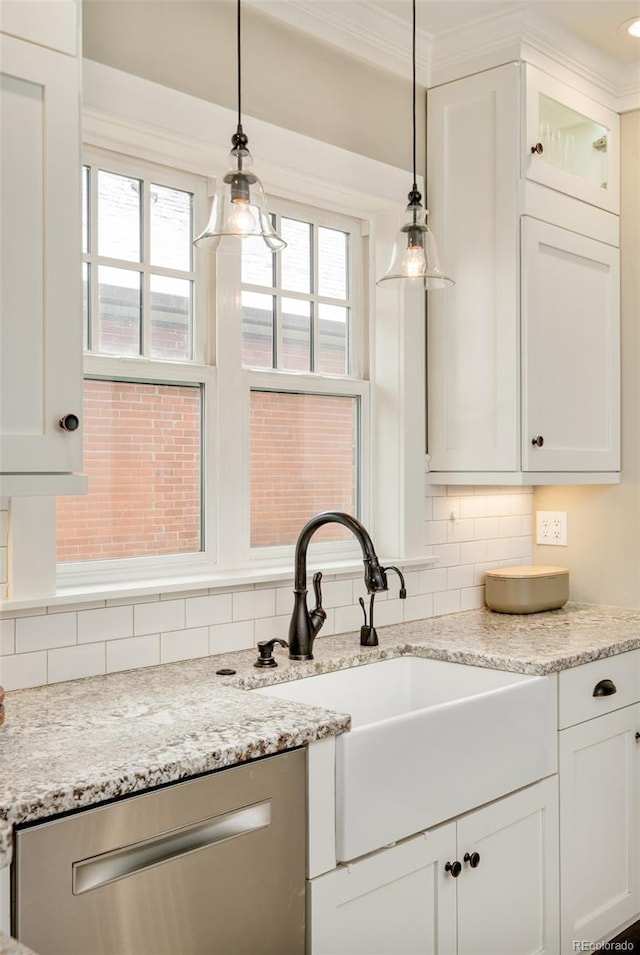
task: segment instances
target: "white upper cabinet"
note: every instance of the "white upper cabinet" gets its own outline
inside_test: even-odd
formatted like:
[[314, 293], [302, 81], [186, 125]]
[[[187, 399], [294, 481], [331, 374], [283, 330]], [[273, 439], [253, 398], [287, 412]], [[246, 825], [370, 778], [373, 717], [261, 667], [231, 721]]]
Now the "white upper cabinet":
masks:
[[0, 358], [0, 472], [14, 474], [69, 473], [82, 468], [81, 428], [82, 368], [80, 113], [79, 58], [10, 36], [0, 34], [0, 118], [2, 145], [1, 185], [2, 197], [1, 237]]
[[522, 175], [531, 180], [616, 214], [619, 209], [619, 116], [605, 107], [528, 64], [524, 64], [525, 121], [523, 125], [525, 136], [522, 152]]
[[[606, 155], [589, 145], [599, 164], [596, 178], [586, 168], [580, 176], [551, 164], [551, 159], [568, 163], [569, 143], [578, 143], [578, 125], [569, 128], [566, 110], [585, 109], [585, 98], [524, 64], [512, 63], [428, 91], [428, 168], [430, 223], [439, 242], [441, 258], [457, 285], [428, 296], [428, 447], [432, 481], [444, 484], [528, 484], [613, 482], [619, 479], [619, 287], [618, 216], [602, 206], [618, 199], [617, 117], [590, 102], [589, 136], [606, 128]], [[562, 140], [563, 148], [531, 153], [530, 135], [523, 132], [532, 115], [532, 103], [537, 103], [534, 142]], [[585, 190], [594, 192], [600, 203], [587, 204]], [[543, 97], [555, 94], [555, 113]], [[546, 182], [532, 178], [540, 168]], [[536, 79], [535, 96], [529, 85]]]

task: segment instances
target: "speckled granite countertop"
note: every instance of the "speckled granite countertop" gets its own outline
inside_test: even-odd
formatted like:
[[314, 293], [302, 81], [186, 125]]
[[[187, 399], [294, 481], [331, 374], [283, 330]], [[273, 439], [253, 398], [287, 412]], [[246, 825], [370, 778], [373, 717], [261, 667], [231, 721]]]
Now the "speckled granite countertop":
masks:
[[[255, 649], [6, 694], [6, 722], [0, 731], [0, 819], [15, 824], [36, 820], [301, 745], [348, 730], [351, 720], [345, 715], [245, 693], [248, 688], [409, 653], [449, 661], [543, 675], [640, 646], [640, 610], [571, 604], [558, 611], [524, 616], [496, 614], [480, 610], [379, 628], [380, 647], [360, 649], [358, 633], [318, 638], [313, 662], [289, 663], [285, 651], [275, 648], [279, 667], [265, 671], [254, 668]], [[237, 671], [233, 677], [218, 677], [215, 670], [231, 666]]]

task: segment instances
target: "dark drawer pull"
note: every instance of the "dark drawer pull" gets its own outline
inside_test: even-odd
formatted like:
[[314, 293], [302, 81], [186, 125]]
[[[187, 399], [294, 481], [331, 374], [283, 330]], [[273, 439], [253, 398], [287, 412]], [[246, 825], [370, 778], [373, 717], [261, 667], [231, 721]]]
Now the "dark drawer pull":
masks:
[[617, 686], [609, 679], [605, 679], [597, 683], [593, 691], [593, 697], [603, 697], [612, 695], [617, 692]]

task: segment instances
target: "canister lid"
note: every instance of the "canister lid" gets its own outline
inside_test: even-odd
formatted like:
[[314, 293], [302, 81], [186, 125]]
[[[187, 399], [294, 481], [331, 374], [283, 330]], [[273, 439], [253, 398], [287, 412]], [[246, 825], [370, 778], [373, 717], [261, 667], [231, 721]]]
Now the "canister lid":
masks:
[[486, 572], [486, 576], [494, 578], [507, 579], [538, 578], [551, 577], [568, 574], [568, 569], [563, 567], [555, 566], [533, 565], [528, 566], [506, 567], [493, 569]]

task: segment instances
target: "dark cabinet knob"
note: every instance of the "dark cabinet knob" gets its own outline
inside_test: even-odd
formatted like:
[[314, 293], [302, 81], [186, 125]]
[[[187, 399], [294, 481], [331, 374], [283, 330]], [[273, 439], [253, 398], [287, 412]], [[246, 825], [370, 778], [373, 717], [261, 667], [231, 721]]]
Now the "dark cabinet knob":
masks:
[[541, 142], [537, 142], [535, 145], [531, 146], [531, 153], [539, 155], [543, 154], [544, 150], [543, 144]]
[[617, 692], [617, 687], [610, 679], [606, 679], [597, 683], [593, 691], [593, 697], [603, 697], [612, 695]]
[[636, 732], [635, 737], [636, 741], [640, 740], [640, 732]]
[[80, 422], [78, 417], [74, 414], [68, 414], [59, 419], [59, 424], [60, 428], [68, 432], [72, 432], [78, 429]]
[[469, 864], [471, 868], [477, 868], [480, 861], [480, 854], [476, 851], [472, 853], [465, 853], [463, 860]]
[[457, 878], [460, 874], [462, 869], [461, 863], [457, 860], [453, 862], [447, 862], [445, 865], [445, 871], [450, 873], [453, 878]]
[[544, 439], [542, 435], [536, 435], [532, 440], [532, 445], [541, 448], [544, 444]]

